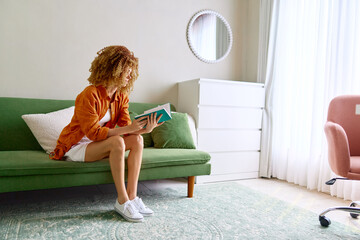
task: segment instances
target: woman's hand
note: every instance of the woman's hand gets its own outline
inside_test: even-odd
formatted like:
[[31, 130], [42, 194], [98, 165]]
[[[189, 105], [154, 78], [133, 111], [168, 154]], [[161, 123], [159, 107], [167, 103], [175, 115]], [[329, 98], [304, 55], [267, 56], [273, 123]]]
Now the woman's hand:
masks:
[[152, 114], [151, 113], [150, 118], [148, 115], [147, 119], [148, 118], [145, 131], [147, 132], [145, 133], [150, 133], [154, 128], [163, 124], [165, 122], [159, 123], [158, 123], [162, 116], [162, 113], [157, 119], [156, 117], [157, 113], [156, 112]]
[[138, 131], [144, 128], [144, 126], [149, 122], [145, 120], [149, 117], [144, 116], [144, 117], [139, 118], [134, 120], [131, 125], [129, 125], [130, 132], [133, 132]]

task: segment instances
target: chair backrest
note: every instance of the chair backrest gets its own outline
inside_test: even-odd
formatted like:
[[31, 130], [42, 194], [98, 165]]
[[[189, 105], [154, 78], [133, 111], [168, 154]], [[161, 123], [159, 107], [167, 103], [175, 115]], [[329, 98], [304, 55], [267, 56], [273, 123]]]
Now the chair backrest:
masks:
[[336, 97], [330, 102], [328, 112], [328, 116], [327, 121], [336, 123], [343, 127], [345, 131], [348, 138], [349, 147], [350, 151], [350, 156], [360, 156], [360, 95], [345, 95]]

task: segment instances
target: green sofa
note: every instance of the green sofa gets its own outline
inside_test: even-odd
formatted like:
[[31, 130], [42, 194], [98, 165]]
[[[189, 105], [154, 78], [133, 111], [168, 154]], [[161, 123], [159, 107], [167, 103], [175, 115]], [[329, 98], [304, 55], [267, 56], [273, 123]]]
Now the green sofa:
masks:
[[[113, 183], [108, 160], [106, 159], [92, 163], [83, 163], [51, 160], [39, 144], [26, 124], [21, 117], [23, 114], [46, 113], [55, 111], [75, 105], [73, 100], [60, 100], [17, 98], [6, 98], [2, 97], [0, 100], [0, 109], [1, 113], [0, 122], [0, 192], [7, 192], [42, 189], [67, 187]], [[210, 174], [211, 166], [209, 162], [210, 158], [210, 154], [194, 149], [164, 149], [150, 147], [144, 148], [142, 165], [139, 180], [147, 180], [184, 177], [188, 177], [188, 197], [192, 197], [194, 185], [195, 176]], [[138, 103], [130, 103], [129, 110], [137, 113], [141, 113], [145, 110], [156, 106], [156, 104]]]

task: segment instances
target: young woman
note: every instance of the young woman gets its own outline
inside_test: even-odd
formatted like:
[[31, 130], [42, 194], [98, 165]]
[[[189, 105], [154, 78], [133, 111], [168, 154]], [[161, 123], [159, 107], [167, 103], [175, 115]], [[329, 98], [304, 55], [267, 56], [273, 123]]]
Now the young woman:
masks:
[[[50, 155], [50, 159], [84, 162], [94, 162], [108, 157], [118, 197], [114, 206], [116, 211], [128, 221], [143, 222], [143, 216], [153, 216], [153, 211], [147, 207], [137, 195], [137, 186], [142, 159], [143, 141], [141, 134], [151, 132], [155, 127], [159, 126], [158, 122], [159, 118], [154, 115], [148, 118], [144, 117], [131, 122], [128, 109], [129, 95], [138, 76], [138, 58], [124, 46], [108, 46], [99, 51], [90, 68], [91, 75], [87, 80], [91, 83], [76, 97], [74, 115], [69, 125], [64, 128], [59, 137], [56, 148]], [[126, 150], [130, 150], [127, 161], [128, 171], [127, 187], [125, 187], [125, 154]]]

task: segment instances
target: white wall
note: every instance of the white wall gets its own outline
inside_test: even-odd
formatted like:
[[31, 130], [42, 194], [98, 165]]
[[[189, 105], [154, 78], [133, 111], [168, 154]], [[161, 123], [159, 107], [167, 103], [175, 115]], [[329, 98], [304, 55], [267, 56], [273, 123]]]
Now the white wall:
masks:
[[[131, 95], [131, 101], [144, 102], [171, 102], [177, 105], [177, 82], [202, 77], [235, 80], [256, 81], [258, 33], [258, 0], [155, 0], [0, 0], [0, 97], [19, 97], [65, 99], [74, 99], [79, 92], [88, 85], [89, 67], [98, 50], [109, 45], [126, 45], [140, 60], [140, 76]], [[234, 36], [233, 47], [229, 55], [224, 61], [214, 64], [203, 63], [194, 56], [188, 46], [186, 38], [186, 30], [188, 22], [195, 13], [203, 9], [212, 9], [223, 15], [231, 25]]]

